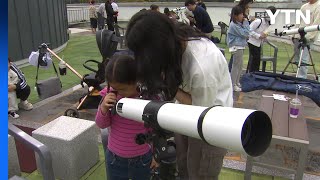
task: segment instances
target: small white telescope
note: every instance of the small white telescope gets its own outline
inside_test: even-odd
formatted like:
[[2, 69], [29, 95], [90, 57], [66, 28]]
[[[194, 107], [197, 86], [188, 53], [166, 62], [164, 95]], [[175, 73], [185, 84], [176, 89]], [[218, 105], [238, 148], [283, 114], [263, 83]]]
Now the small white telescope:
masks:
[[283, 36], [284, 35], [289, 35], [298, 34], [312, 32], [316, 31], [320, 31], [320, 25], [311, 25], [313, 26], [308, 26], [294, 29], [286, 30], [283, 31], [279, 33], [278, 33], [276, 28], [275, 30], [275, 35]]
[[254, 157], [263, 154], [270, 144], [272, 136], [272, 126], [271, 121], [268, 115], [262, 111], [253, 110], [228, 107], [215, 106], [210, 108], [206, 107], [186, 105], [155, 101], [127, 98], [121, 98], [116, 105], [116, 110], [119, 116], [141, 122], [152, 121], [158, 125], [163, 129], [191, 137], [201, 139], [211, 145], [220, 147], [239, 152], [242, 152]]

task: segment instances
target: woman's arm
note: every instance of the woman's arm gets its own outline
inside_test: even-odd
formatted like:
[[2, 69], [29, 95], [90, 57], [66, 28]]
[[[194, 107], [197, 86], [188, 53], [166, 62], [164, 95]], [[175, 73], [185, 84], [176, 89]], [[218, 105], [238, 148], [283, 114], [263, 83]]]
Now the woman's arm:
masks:
[[190, 94], [188, 93], [187, 93], [181, 89], [178, 89], [178, 90], [175, 97], [177, 101], [178, 101], [182, 104], [184, 104], [191, 105], [192, 103], [192, 99]]

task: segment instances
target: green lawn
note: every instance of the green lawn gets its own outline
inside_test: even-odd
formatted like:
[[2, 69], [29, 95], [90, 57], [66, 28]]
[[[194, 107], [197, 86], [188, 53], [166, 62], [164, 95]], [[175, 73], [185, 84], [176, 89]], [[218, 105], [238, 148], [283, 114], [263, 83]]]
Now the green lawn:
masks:
[[[71, 36], [67, 46], [63, 51], [58, 54], [59, 56], [64, 58], [64, 60], [78, 72], [82, 75], [91, 72], [84, 68], [82, 64], [89, 59], [93, 59], [101, 61], [101, 56], [97, 46], [95, 36], [91, 34], [86, 35], [82, 34], [83, 35], [73, 35]], [[278, 54], [277, 71], [282, 71], [287, 63], [293, 52], [293, 46], [283, 43], [274, 43], [278, 46], [279, 50]], [[40, 101], [34, 88], [36, 72], [36, 66], [29, 66], [20, 69], [25, 73], [28, 83], [32, 90], [29, 99], [31, 103], [34, 103]], [[61, 76], [61, 80], [63, 85], [63, 90], [70, 88], [80, 83], [80, 79], [73, 73], [69, 70], [67, 70], [67, 76]], [[54, 72], [53, 68], [47, 70], [41, 69], [39, 71], [39, 79], [45, 79], [49, 77], [54, 76]], [[316, 52], [312, 52], [313, 58], [316, 65], [316, 69], [320, 72], [320, 53]], [[226, 49], [226, 59], [229, 61], [231, 55], [228, 50], [224, 41], [224, 35], [222, 38], [222, 43], [216, 45], [222, 48]], [[246, 49], [244, 56], [244, 68], [246, 68], [248, 59], [248, 49]], [[263, 53], [267, 55], [270, 54], [270, 48], [266, 46]], [[267, 70], [271, 70], [271, 63], [267, 63]], [[214, 36], [220, 37], [220, 32], [214, 32]], [[58, 60], [54, 58], [54, 62], [58, 68]], [[293, 72], [292, 66], [287, 70]], [[309, 72], [312, 72], [310, 67]], [[92, 67], [97, 68], [96, 65]]]

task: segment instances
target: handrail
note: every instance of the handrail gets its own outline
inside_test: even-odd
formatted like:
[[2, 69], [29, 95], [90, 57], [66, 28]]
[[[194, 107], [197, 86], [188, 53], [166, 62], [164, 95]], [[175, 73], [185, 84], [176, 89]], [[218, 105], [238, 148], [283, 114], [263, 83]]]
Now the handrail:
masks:
[[43, 179], [46, 180], [55, 180], [55, 179], [52, 166], [52, 157], [48, 147], [29, 135], [14, 125], [10, 123], [8, 123], [8, 131], [10, 135], [11, 135], [20, 142], [21, 142], [33, 150], [39, 155], [40, 159], [40, 166], [42, 171]]

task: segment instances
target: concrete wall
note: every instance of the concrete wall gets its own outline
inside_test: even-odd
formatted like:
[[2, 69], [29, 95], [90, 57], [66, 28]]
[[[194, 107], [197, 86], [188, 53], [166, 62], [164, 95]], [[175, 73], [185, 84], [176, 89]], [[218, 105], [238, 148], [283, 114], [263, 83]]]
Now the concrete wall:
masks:
[[8, 0], [8, 53], [9, 57], [12, 57], [14, 61], [16, 61], [27, 58], [30, 55], [31, 51], [35, 51], [41, 43], [51, 43], [50, 48], [54, 49], [66, 43], [68, 39], [67, 38], [67, 11], [66, 7], [65, 0]]

